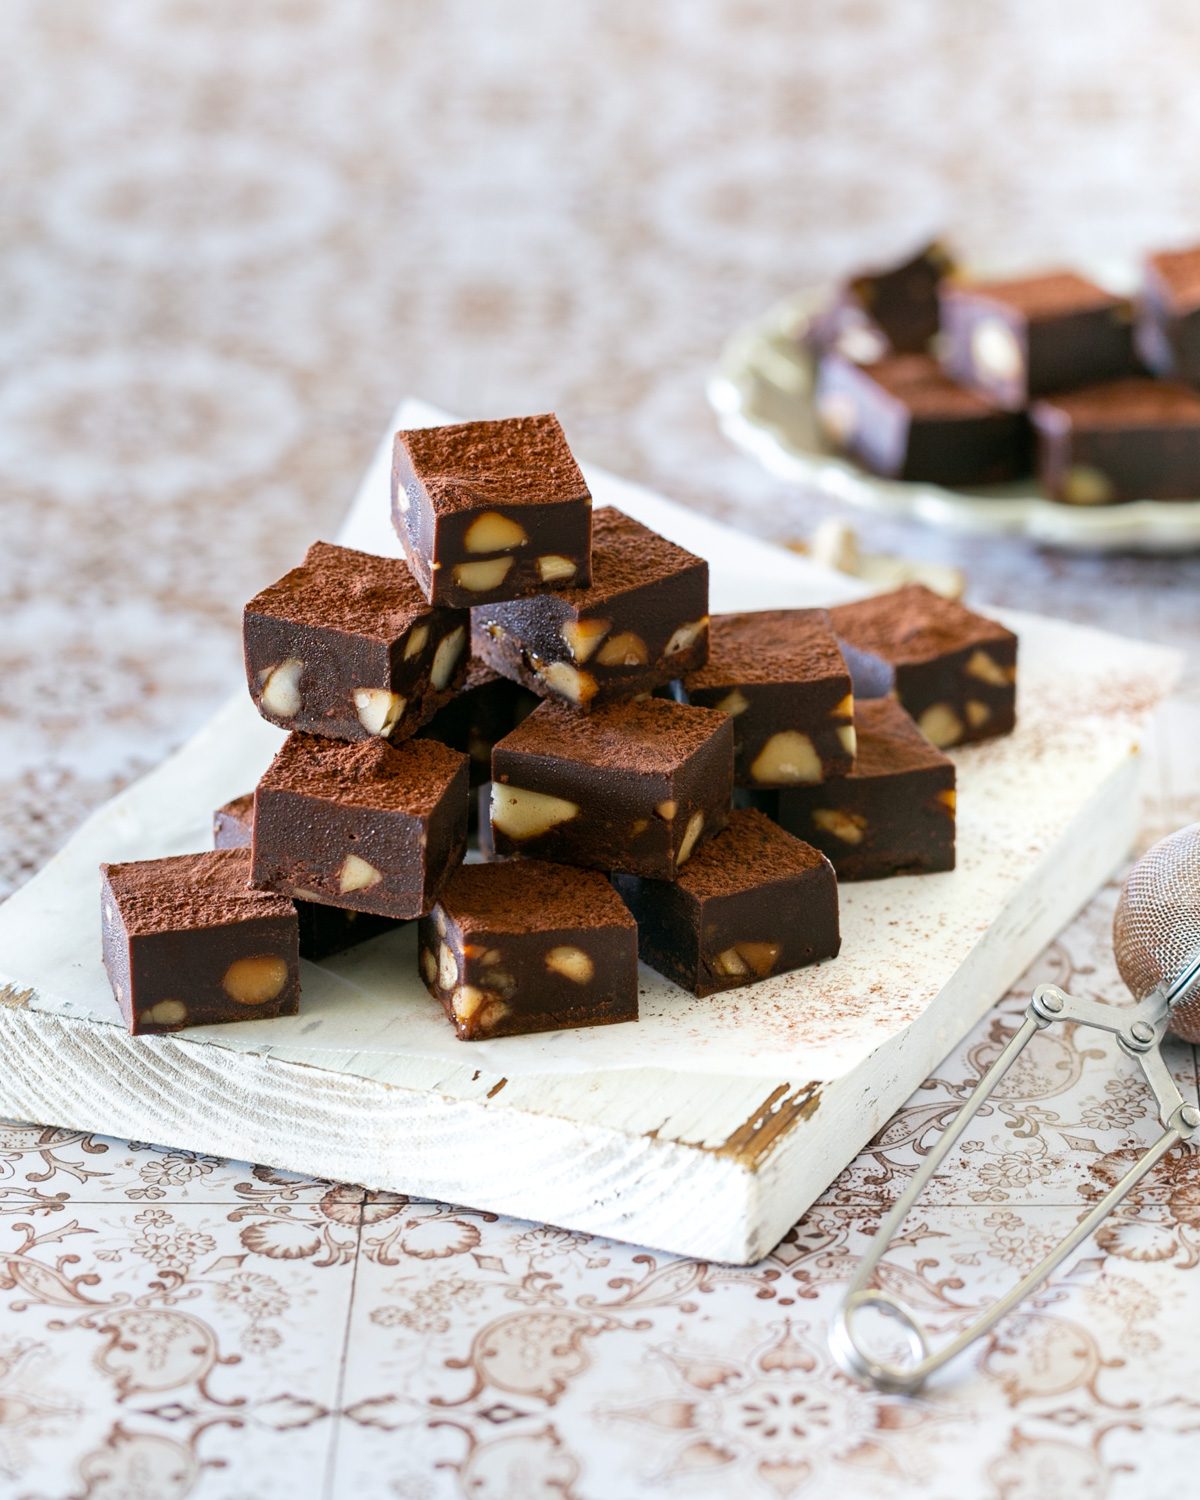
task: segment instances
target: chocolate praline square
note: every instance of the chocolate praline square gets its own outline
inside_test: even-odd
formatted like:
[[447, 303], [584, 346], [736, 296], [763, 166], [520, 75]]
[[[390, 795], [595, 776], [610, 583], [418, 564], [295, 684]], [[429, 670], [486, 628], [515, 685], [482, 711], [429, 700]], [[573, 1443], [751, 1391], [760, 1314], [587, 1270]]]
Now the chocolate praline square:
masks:
[[654, 699], [600, 705], [586, 717], [558, 704], [544, 703], [494, 747], [490, 830], [497, 855], [520, 854], [606, 870], [617, 869], [669, 879], [683, 866], [700, 842], [724, 826], [732, 796], [733, 724], [726, 714]]
[[855, 742], [854, 709], [850, 676], [836, 640], [828, 612], [822, 609], [764, 610], [711, 617], [709, 663], [684, 677], [676, 689], [681, 701], [727, 713], [733, 718], [735, 785], [770, 787], [816, 782], [847, 772], [853, 763]]
[[1030, 461], [1029, 429], [1024, 414], [1002, 410], [979, 394], [952, 381], [929, 355], [893, 356], [865, 367], [836, 355], [828, 355], [820, 362], [814, 399], [818, 421], [828, 442], [870, 471], [887, 478], [952, 486], [973, 486], [1001, 482], [1028, 472]]
[[636, 1020], [638, 1015], [637, 930], [633, 919], [603, 874], [534, 860], [520, 860], [499, 864], [462, 866], [450, 877], [431, 915], [422, 919], [419, 931], [420, 968], [428, 990], [441, 1002], [460, 1039], [471, 1040]]
[[429, 607], [404, 561], [376, 556], [318, 541], [309, 548], [303, 563], [254, 597], [245, 607], [243, 628], [246, 671], [251, 695], [262, 716], [283, 727], [350, 741], [379, 736], [396, 740], [409, 736], [447, 701], [465, 673], [469, 619], [465, 611]]
[[1180, 382], [1133, 379], [1043, 398], [1031, 408], [1031, 418], [1038, 438], [1038, 476], [1051, 498], [1073, 505], [1101, 505], [1141, 499], [1200, 500], [1200, 394]]
[[856, 701], [894, 694], [930, 742], [942, 748], [1007, 734], [1015, 725], [1017, 636], [1005, 627], [916, 583], [897, 590], [831, 608], [831, 618], [853, 680]]
[[1000, 406], [1014, 411], [1025, 406], [1033, 396], [1136, 373], [1137, 364], [1133, 346], [1132, 309], [1129, 299], [1113, 294], [1073, 272], [1051, 272], [1030, 277], [982, 282], [946, 280], [940, 288], [941, 347], [944, 366], [952, 378], [979, 391]]
[[555, 415], [541, 415], [399, 431], [395, 437], [392, 482], [392, 519], [412, 569], [430, 603], [462, 607], [521, 597], [571, 585], [586, 584], [590, 577], [591, 496]]
[[468, 774], [466, 757], [431, 739], [411, 739], [394, 746], [380, 739], [354, 745], [294, 733], [288, 737], [255, 791], [252, 880], [257, 887], [316, 902], [399, 919], [416, 917], [429, 910], [443, 881], [466, 851]]
[[170, 1032], [183, 1027], [295, 1015], [300, 995], [297, 918], [291, 900], [249, 888], [250, 858], [246, 850], [217, 851], [101, 866], [101, 915], [103, 960], [118, 1003], [131, 1034]]
[[821, 850], [830, 860], [841, 882], [952, 870], [955, 863], [956, 766], [921, 734], [898, 702], [886, 698], [860, 702], [857, 709], [858, 755], [852, 772], [819, 786], [789, 789], [775, 794], [774, 817], [785, 830]]
[[492, 668], [543, 697], [551, 697], [585, 710], [598, 702], [648, 692], [697, 667], [708, 659], [708, 565], [704, 560], [682, 549], [616, 508], [598, 509], [594, 519], [591, 585], [472, 610], [472, 649]]
[[[390, 918], [296, 899], [300, 956], [311, 961], [319, 961], [392, 929], [398, 924]], [[215, 849], [248, 848], [252, 846], [254, 793], [249, 793], [233, 799], [215, 810], [213, 818], [213, 838]]]
[[741, 808], [731, 813], [727, 828], [701, 847], [673, 882], [616, 874], [613, 883], [637, 920], [642, 960], [699, 997], [731, 989], [836, 956], [840, 948], [837, 880], [829, 861], [819, 851], [784, 832], [759, 811]]

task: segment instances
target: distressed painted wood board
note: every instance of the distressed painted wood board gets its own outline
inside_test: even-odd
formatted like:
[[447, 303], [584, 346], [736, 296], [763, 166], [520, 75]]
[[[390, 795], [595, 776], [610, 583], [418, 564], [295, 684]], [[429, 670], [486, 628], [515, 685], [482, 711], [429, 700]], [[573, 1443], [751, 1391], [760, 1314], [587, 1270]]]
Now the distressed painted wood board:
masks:
[[[643, 969], [641, 1023], [469, 1045], [457, 1042], [417, 977], [412, 926], [305, 971], [300, 1016], [140, 1039], [125, 1034], [99, 961], [97, 863], [205, 847], [213, 806], [251, 787], [281, 738], [239, 691], [187, 747], [96, 813], [39, 875], [0, 909], [0, 1112], [92, 1132], [134, 1137], [484, 1208], [708, 1258], [749, 1263], [765, 1252], [1118, 865], [1134, 838], [1139, 728], [1176, 676], [1173, 653], [1034, 616], [1004, 616], [1022, 636], [1021, 724], [1012, 738], [958, 752], [960, 865], [954, 873], [843, 888], [843, 954], [836, 962], [699, 1002]], [[715, 610], [833, 602], [857, 592], [855, 584], [594, 471], [592, 491], [711, 559]], [[397, 552], [388, 521], [386, 441], [339, 536], [369, 550]], [[408, 405], [396, 422], [438, 420], [431, 408]]]

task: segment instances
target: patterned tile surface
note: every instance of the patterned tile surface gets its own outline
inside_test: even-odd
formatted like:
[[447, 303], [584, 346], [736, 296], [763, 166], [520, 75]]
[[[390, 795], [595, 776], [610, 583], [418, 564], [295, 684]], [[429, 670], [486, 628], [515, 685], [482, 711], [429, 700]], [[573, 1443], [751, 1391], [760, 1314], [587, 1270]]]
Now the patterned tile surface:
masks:
[[[801, 536], [829, 511], [825, 502], [781, 486], [722, 445], [700, 395], [707, 364], [730, 327], [797, 285], [944, 224], [975, 257], [1121, 255], [1194, 233], [1197, 14], [1186, 5], [991, 6], [769, 5], [753, 0], [389, 4], [384, 0], [11, 1], [0, 10], [4, 186], [0, 198], [0, 598], [0, 885], [17, 885], [91, 808], [194, 730], [237, 677], [239, 603], [333, 524], [397, 397], [410, 390], [468, 414], [557, 407], [582, 453], [766, 536]], [[1016, 1319], [915, 1402], [865, 1393], [831, 1368], [823, 1331], [857, 1253], [949, 1113], [1016, 1021], [1024, 984], [952, 1055], [762, 1266], [734, 1271], [440, 1205], [382, 1197], [247, 1166], [15, 1123], [0, 1130], [0, 1494], [37, 1500], [254, 1500], [315, 1495], [374, 1500], [791, 1496], [1150, 1497], [1178, 1489], [1194, 1475], [1196, 1359], [1188, 1340], [1190, 1272], [1200, 1257], [1200, 1181], [1183, 1153]], [[1109, 1185], [1154, 1126], [1128, 1060], [1068, 1032], [1045, 1036], [964, 1140], [887, 1263], [887, 1277], [939, 1331], [961, 1326]], [[1152, 732], [1144, 840], [1200, 814], [1200, 560], [1087, 559], [950, 539], [879, 521], [870, 545], [962, 562], [977, 598], [1047, 610], [1190, 648], [1190, 679]], [[1030, 975], [1103, 996], [1119, 993], [1106, 942], [1112, 891], [1079, 917]], [[1189, 1097], [1198, 1085], [1191, 1047], [1170, 1054]]]

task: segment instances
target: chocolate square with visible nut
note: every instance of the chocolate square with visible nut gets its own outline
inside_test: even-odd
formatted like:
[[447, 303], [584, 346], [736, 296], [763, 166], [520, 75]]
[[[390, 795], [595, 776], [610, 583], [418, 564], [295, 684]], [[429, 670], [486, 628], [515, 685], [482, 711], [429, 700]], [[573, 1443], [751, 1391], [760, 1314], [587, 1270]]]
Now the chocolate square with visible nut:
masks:
[[494, 747], [491, 810], [492, 841], [496, 855], [519, 854], [609, 871], [616, 869], [667, 879], [673, 878], [701, 842], [725, 825], [732, 794], [733, 729], [726, 713], [653, 699], [599, 705], [591, 715], [579, 715], [560, 704], [544, 703]]
[[587, 710], [595, 703], [647, 692], [705, 663], [708, 652], [708, 564], [613, 507], [599, 509], [594, 518], [592, 580], [588, 588], [565, 588], [558, 593], [472, 610], [473, 651], [495, 670], [539, 694]]
[[586, 584], [590, 577], [591, 496], [556, 416], [545, 414], [494, 421], [479, 421], [398, 432], [395, 439], [392, 481], [392, 520], [412, 569], [430, 603], [458, 607], [523, 597], [553, 589]]
[[944, 281], [939, 291], [943, 363], [951, 378], [980, 392], [1000, 406], [1013, 411], [1025, 406], [1033, 396], [1135, 374], [1131, 303], [1072, 272], [1053, 272], [1025, 278], [984, 282]]
[[850, 676], [834, 635], [828, 611], [821, 609], [764, 611], [712, 616], [708, 664], [685, 677], [676, 689], [683, 702], [728, 713], [734, 722], [734, 784], [755, 787], [776, 787], [817, 782], [846, 773], [853, 764], [855, 745], [854, 710]]
[[[392, 929], [398, 924], [393, 919], [296, 899], [300, 956], [311, 961], [319, 961]], [[213, 818], [214, 847], [218, 849], [239, 848], [249, 849], [252, 845], [254, 793], [232, 799], [215, 810]]]
[[735, 809], [726, 829], [702, 846], [674, 882], [617, 874], [613, 883], [637, 920], [642, 960], [699, 997], [734, 988], [836, 956], [840, 948], [837, 880], [828, 859], [813, 847], [792, 837], [755, 809]]
[[282, 727], [349, 741], [378, 737], [400, 740], [410, 735], [449, 699], [466, 671], [469, 619], [464, 611], [429, 607], [404, 561], [380, 557], [318, 541], [309, 548], [303, 563], [254, 597], [245, 607], [243, 632], [246, 669], [251, 695], [263, 716]]
[[925, 736], [940, 749], [1010, 733], [1015, 723], [1017, 636], [1007, 628], [917, 583], [890, 592], [831, 608], [830, 615], [853, 681], [856, 700], [895, 695]]
[[1200, 394], [1182, 382], [1132, 379], [1041, 398], [1030, 411], [1037, 438], [1039, 479], [1051, 498], [1072, 505], [1104, 505], [1141, 499], [1200, 500]]
[[308, 901], [400, 919], [416, 917], [429, 910], [449, 871], [462, 860], [467, 840], [468, 758], [432, 739], [409, 739], [396, 746], [379, 739], [352, 745], [303, 734], [290, 735], [256, 789], [253, 840], [253, 881], [255, 886]]
[[441, 1003], [462, 1041], [637, 1020], [638, 1015], [637, 930], [632, 917], [603, 874], [530, 859], [499, 864], [462, 866], [450, 877], [431, 915], [422, 919], [419, 930], [419, 963], [426, 986]]
[[117, 1001], [131, 1034], [168, 1033], [183, 1027], [296, 1015], [300, 996], [297, 917], [291, 900], [250, 888], [250, 855], [245, 849], [220, 851], [101, 866], [102, 957]]
[[774, 794], [773, 815], [783, 829], [821, 850], [830, 860], [841, 882], [952, 870], [955, 864], [956, 773], [954, 763], [922, 735], [904, 709], [894, 699], [882, 698], [857, 704], [858, 756], [850, 774], [813, 787], [788, 789]]

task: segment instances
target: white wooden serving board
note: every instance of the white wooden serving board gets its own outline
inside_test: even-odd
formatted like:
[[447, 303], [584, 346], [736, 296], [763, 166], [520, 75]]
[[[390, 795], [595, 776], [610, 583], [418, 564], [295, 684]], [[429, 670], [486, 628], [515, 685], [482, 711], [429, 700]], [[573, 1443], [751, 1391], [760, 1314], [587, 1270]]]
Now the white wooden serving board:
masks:
[[[280, 740], [240, 691], [182, 751], [98, 811], [34, 880], [0, 907], [0, 1111], [14, 1117], [197, 1150], [516, 1215], [712, 1259], [750, 1263], [770, 1247], [1124, 858], [1134, 838], [1138, 727], [1177, 675], [1173, 653], [1032, 616], [1006, 616], [1021, 636], [1020, 727], [1011, 738], [958, 752], [960, 864], [955, 873], [842, 888], [843, 954], [834, 962], [700, 1002], [644, 969], [640, 1023], [475, 1044], [458, 1043], [417, 977], [412, 925], [319, 966], [304, 965], [300, 1016], [140, 1039], [125, 1034], [99, 961], [98, 864], [206, 847], [213, 807], [252, 786]], [[857, 593], [855, 584], [597, 472], [588, 475], [598, 503], [614, 502], [711, 560], [714, 609], [828, 603]], [[396, 552], [388, 520], [388, 436], [339, 537], [371, 551]], [[395, 425], [441, 420], [431, 408], [406, 404]]]

